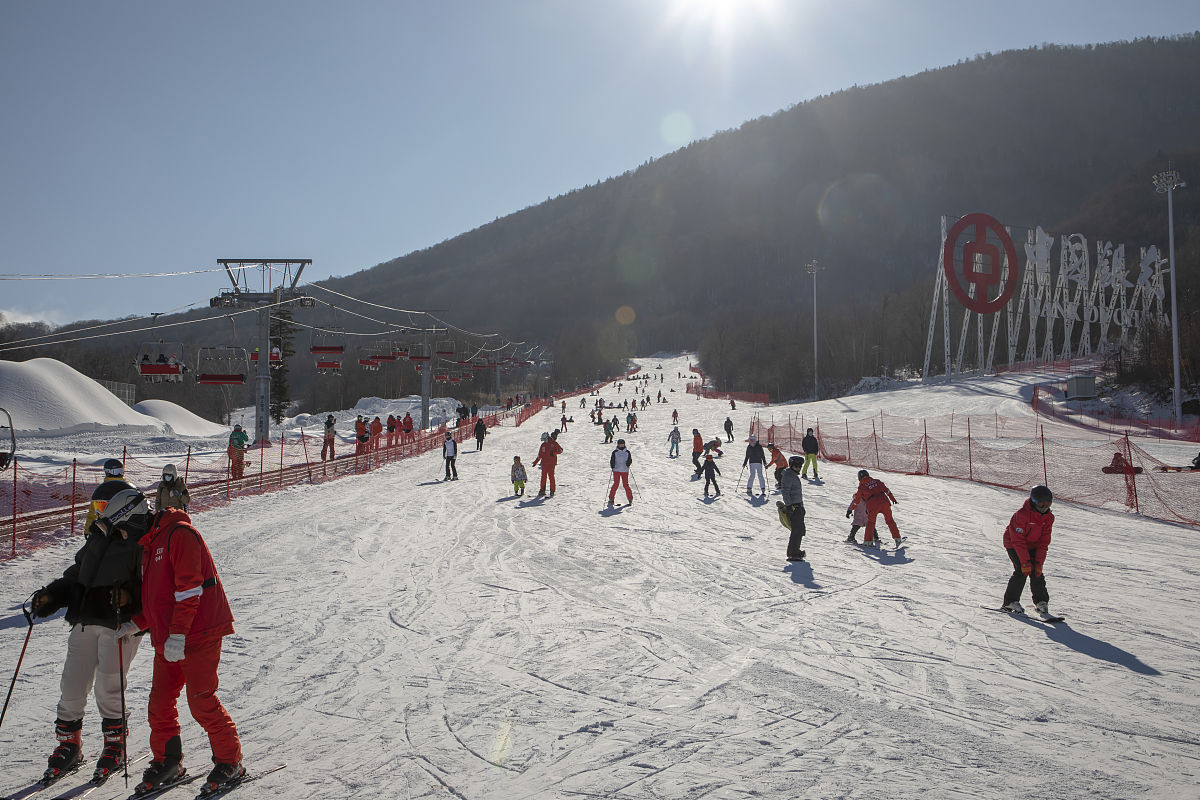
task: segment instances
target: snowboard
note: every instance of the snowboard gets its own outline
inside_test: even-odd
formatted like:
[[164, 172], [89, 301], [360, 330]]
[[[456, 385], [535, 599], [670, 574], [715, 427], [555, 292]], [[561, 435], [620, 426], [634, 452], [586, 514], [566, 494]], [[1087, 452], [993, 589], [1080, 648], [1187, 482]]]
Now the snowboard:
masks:
[[777, 510], [780, 523], [790, 531], [791, 529], [791, 524], [786, 512], [786, 507], [782, 501], [777, 501]]

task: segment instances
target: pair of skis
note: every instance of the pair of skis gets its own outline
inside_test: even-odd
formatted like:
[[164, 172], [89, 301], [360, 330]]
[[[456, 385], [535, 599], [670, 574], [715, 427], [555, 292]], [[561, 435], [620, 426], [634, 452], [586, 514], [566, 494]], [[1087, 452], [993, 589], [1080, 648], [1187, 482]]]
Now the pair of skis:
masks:
[[[240, 786], [266, 776], [283, 769], [287, 765], [282, 763], [259, 772], [249, 773], [237, 780], [223, 785], [210, 792], [203, 790], [197, 795], [197, 800], [212, 800], [222, 797]], [[82, 762], [73, 769], [64, 773], [48, 783], [40, 780], [16, 793], [0, 798], [0, 800], [25, 800], [57, 785], [65, 778], [77, 772], [87, 762]], [[191, 783], [201, 776], [189, 774], [185, 772], [177, 780], [163, 784], [144, 793], [132, 792], [127, 800], [148, 800], [180, 786]], [[91, 780], [72, 789], [55, 796], [53, 800], [80, 800], [103, 786], [114, 775], [110, 775], [99, 782]], [[149, 756], [148, 753], [130, 762], [131, 765]]]
[[1018, 612], [1002, 607], [980, 606], [983, 608], [992, 611], [1003, 613], [1033, 621], [1038, 621], [1050, 624], [1065, 622], [1066, 616], [1058, 615], [1041, 614], [1036, 611], [1034, 615], [1030, 615], [1023, 611]]
[[[287, 764], [281, 763], [264, 770], [252, 773], [248, 772], [242, 777], [219, 786], [211, 791], [203, 787], [197, 796], [197, 800], [213, 800], [224, 796], [239, 787], [283, 769]], [[146, 792], [142, 793], [135, 792], [129, 796], [128, 800], [145, 800], [159, 796], [172, 789], [196, 780], [201, 776], [188, 774], [186, 770], [176, 781], [165, 783]]]

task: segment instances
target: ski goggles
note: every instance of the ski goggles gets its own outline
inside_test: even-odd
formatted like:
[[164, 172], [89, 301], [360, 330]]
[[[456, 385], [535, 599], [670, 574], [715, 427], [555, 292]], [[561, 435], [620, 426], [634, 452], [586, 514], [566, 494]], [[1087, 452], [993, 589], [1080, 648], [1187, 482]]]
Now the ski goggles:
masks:
[[94, 500], [90, 502], [90, 509], [97, 515], [101, 514], [105, 509], [107, 507], [108, 501], [104, 500]]

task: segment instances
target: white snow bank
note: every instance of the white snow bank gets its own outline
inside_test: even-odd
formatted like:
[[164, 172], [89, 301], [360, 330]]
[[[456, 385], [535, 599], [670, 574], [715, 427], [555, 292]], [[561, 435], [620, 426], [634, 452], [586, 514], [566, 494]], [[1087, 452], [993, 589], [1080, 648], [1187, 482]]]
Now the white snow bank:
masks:
[[167, 423], [177, 435], [202, 437], [222, 435], [229, 431], [226, 426], [211, 422], [170, 401], [154, 399], [149, 399], [133, 405], [134, 410]]
[[163, 424], [132, 409], [94, 380], [83, 375], [63, 362], [47, 358], [38, 358], [23, 362], [0, 361], [0, 405], [11, 413], [16, 431], [44, 435], [66, 435], [107, 427], [127, 427], [163, 433]]

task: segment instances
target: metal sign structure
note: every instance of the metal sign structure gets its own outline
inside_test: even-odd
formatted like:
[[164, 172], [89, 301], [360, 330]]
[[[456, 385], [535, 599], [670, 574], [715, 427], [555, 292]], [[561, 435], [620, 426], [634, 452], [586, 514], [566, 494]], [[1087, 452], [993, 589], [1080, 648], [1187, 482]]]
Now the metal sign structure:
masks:
[[[1005, 314], [1008, 365], [1018, 362], [1019, 339], [1025, 322], [1023, 361], [1032, 362], [1088, 357], [1115, 345], [1128, 346], [1147, 323], [1164, 323], [1163, 259], [1156, 245], [1140, 248], [1137, 276], [1131, 281], [1126, 262], [1125, 245], [1096, 240], [1093, 253], [1086, 238], [1078, 233], [1056, 237], [1040, 227], [1027, 231], [1022, 271], [1009, 229], [987, 214], [971, 213], [961, 218], [948, 229], [945, 216], [941, 221], [941, 237], [922, 376], [928, 381], [939, 303], [942, 309], [946, 380], [963, 371], [968, 352], [968, 335], [973, 316], [976, 326], [974, 371], [990, 372], [993, 368], [1002, 310]], [[949, 295], [953, 294], [965, 309], [956, 353], [951, 351]], [[992, 316], [990, 335], [985, 348], [984, 316]], [[1058, 250], [1058, 271], [1052, 270], [1056, 243]]]

